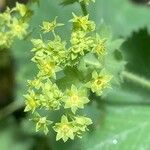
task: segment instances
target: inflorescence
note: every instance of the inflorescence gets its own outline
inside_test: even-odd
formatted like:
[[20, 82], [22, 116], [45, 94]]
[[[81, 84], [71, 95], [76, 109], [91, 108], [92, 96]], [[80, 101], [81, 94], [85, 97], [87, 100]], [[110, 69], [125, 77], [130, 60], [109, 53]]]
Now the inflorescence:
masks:
[[[61, 23], [57, 23], [57, 17], [51, 22], [43, 22], [43, 25], [41, 27], [42, 32], [46, 34], [49, 33], [53, 36], [51, 40], [35, 39], [31, 39], [34, 47], [31, 51], [35, 54], [32, 60], [37, 66], [38, 70], [37, 76], [32, 80], [28, 81], [28, 92], [25, 96], [26, 100], [26, 105], [25, 112], [30, 111], [33, 116], [32, 120], [36, 122], [36, 131], [43, 131], [46, 135], [49, 131], [49, 127], [51, 126], [57, 134], [56, 141], [61, 139], [65, 142], [69, 139], [73, 140], [75, 136], [82, 137], [83, 132], [87, 131], [89, 129], [87, 127], [92, 124], [92, 120], [84, 115], [81, 109], [84, 109], [86, 104], [90, 103], [91, 100], [89, 98], [90, 93], [94, 93], [98, 96], [101, 96], [105, 90], [107, 90], [110, 86], [112, 77], [102, 65], [96, 66], [85, 61], [89, 57], [94, 57], [101, 65], [107, 53], [107, 40], [100, 37], [98, 33], [94, 32], [96, 27], [94, 22], [89, 19], [89, 15], [85, 16], [78, 16], [73, 13], [73, 17], [70, 21], [73, 25], [72, 32], [70, 38], [70, 42], [63, 41], [56, 31], [57, 26], [59, 28], [64, 25]], [[51, 120], [49, 114], [49, 113], [59, 111], [61, 115], [59, 122]], [[77, 75], [74, 75], [69, 72], [71, 70]], [[68, 74], [71, 76], [72, 80], [66, 75]], [[62, 77], [58, 76], [63, 73]], [[41, 116], [46, 113], [48, 115]], [[64, 82], [63, 84], [60, 82]]]
[[8, 6], [4, 13], [3, 11], [3, 13], [0, 14], [0, 47], [3, 48], [10, 48], [10, 47], [15, 39], [18, 38], [18, 39], [22, 39], [27, 35], [27, 31], [28, 27], [29, 27], [28, 22], [30, 18], [32, 13], [27, 6], [24, 5], [19, 3], [16, 3], [16, 7], [15, 7], [11, 9]]

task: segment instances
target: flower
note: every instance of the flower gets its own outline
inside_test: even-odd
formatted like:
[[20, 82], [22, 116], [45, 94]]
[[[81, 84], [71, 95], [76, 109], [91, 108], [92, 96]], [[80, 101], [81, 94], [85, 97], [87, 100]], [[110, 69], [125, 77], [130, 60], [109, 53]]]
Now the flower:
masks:
[[35, 89], [39, 89], [42, 85], [42, 83], [40, 79], [38, 78], [37, 80], [36, 78], [33, 80], [28, 80], [28, 83], [29, 87], [34, 87]]
[[6, 7], [8, 8], [4, 11], [6, 12], [1, 13], [0, 16], [0, 20], [1, 20], [0, 24], [4, 23], [5, 25], [10, 23], [11, 19], [11, 11], [9, 7]]
[[89, 100], [87, 96], [86, 90], [81, 88], [77, 89], [74, 85], [72, 85], [70, 90], [68, 90], [66, 91], [66, 95], [65, 95], [63, 100], [65, 104], [64, 108], [71, 108], [71, 111], [75, 114], [77, 109], [80, 108], [84, 108], [84, 104], [86, 104], [90, 101]]
[[39, 101], [37, 100], [37, 96], [34, 92], [33, 90], [29, 91], [29, 94], [24, 95], [25, 99], [26, 97], [26, 103], [25, 101], [26, 105], [24, 112], [25, 110], [25, 112], [30, 111], [32, 111], [32, 114], [38, 106], [39, 108]]
[[69, 21], [73, 22], [73, 29], [76, 30], [90, 31], [94, 31], [95, 29], [95, 23], [94, 22], [89, 20], [89, 15], [83, 16], [76, 16], [73, 12], [73, 16], [74, 18]]
[[14, 10], [18, 11], [22, 17], [26, 15], [24, 14], [28, 13], [26, 12], [29, 11], [27, 7], [26, 6], [26, 5], [21, 4], [17, 2], [16, 5], [16, 6]]
[[98, 55], [99, 56], [104, 56], [102, 55], [106, 54], [106, 39], [101, 39], [97, 33], [96, 36], [96, 37], [94, 42], [92, 51]]
[[20, 39], [22, 39], [27, 33], [27, 31], [26, 31], [28, 27], [28, 24], [25, 22], [20, 21], [22, 20], [19, 21], [18, 19], [14, 18], [13, 19], [12, 25], [11, 23], [9, 26], [9, 27], [11, 31], [13, 36], [18, 37]]
[[11, 33], [9, 32], [0, 32], [0, 47], [3, 48], [9, 48], [13, 42], [13, 37]]
[[74, 125], [76, 128], [75, 127], [78, 136], [81, 137], [82, 132], [84, 132], [89, 129], [86, 127], [92, 124], [92, 120], [90, 118], [82, 116], [75, 116], [74, 119]]
[[40, 71], [39, 70], [38, 77], [45, 77], [43, 76], [47, 77], [45, 76], [54, 77], [55, 77], [55, 73], [57, 69], [55, 68], [57, 68], [54, 62], [49, 59], [45, 58], [44, 60], [40, 59], [38, 62], [38, 67]]
[[91, 37], [86, 36], [86, 33], [83, 31], [74, 31], [71, 35], [71, 39], [70, 41], [72, 45], [69, 50], [71, 51], [71, 58], [72, 60], [76, 59], [79, 55], [83, 55], [90, 50], [90, 48], [93, 43], [93, 41]]
[[32, 39], [31, 41], [34, 46], [34, 48], [30, 51], [38, 51], [42, 50], [46, 48], [46, 44], [41, 40], [43, 39]]
[[40, 95], [40, 99], [42, 107], [45, 107], [47, 111], [48, 110], [57, 110], [59, 109], [61, 105], [62, 93], [59, 89], [57, 85], [52, 83], [50, 80], [47, 80], [45, 84], [43, 84], [41, 88], [42, 90], [42, 94]]
[[65, 61], [66, 55], [66, 42], [61, 40], [61, 39], [60, 37], [56, 35], [53, 41], [49, 41], [48, 44], [46, 53], [52, 57], [53, 61], [57, 63], [57, 65], [60, 64]]
[[111, 81], [112, 77], [113, 76], [109, 75], [106, 73], [105, 72], [103, 69], [99, 75], [96, 71], [93, 71], [92, 75], [92, 79], [91, 81], [87, 83], [87, 86], [91, 88], [92, 92], [95, 93], [100, 96], [101, 94], [102, 96], [102, 94], [105, 88], [106, 89], [108, 86], [109, 88], [109, 82]]
[[42, 117], [37, 113], [36, 112], [36, 117], [30, 120], [32, 120], [36, 122], [36, 132], [41, 131], [39, 130], [44, 131], [44, 132], [47, 136], [48, 131], [49, 133], [48, 126], [53, 123], [51, 122], [53, 121], [47, 120], [47, 117]]
[[69, 138], [73, 140], [74, 138], [74, 128], [72, 122], [69, 122], [67, 117], [64, 115], [61, 117], [61, 122], [60, 123], [56, 123], [54, 127], [53, 128], [57, 133], [56, 139], [57, 141], [61, 139], [65, 142], [69, 139]]
[[46, 22], [46, 21], [43, 22], [43, 26], [41, 26], [41, 30], [42, 29], [44, 33], [53, 32], [54, 32], [55, 28], [63, 25], [64, 24], [58, 23], [56, 22], [57, 18], [58, 17], [55, 17], [54, 21], [50, 22]]

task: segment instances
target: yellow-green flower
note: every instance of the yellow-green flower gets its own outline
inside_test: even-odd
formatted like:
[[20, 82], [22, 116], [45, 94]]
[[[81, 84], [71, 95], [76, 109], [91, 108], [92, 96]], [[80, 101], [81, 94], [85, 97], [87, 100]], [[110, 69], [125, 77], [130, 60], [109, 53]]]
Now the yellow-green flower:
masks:
[[27, 14], [28, 8], [25, 6], [27, 5], [21, 4], [17, 2], [16, 5], [15, 10], [19, 12], [22, 17], [25, 16], [26, 12]]
[[101, 39], [97, 33], [96, 36], [96, 37], [94, 42], [92, 51], [98, 55], [98, 56], [102, 56], [106, 54], [106, 39]]
[[87, 83], [87, 86], [91, 88], [92, 92], [97, 94], [98, 95], [102, 95], [103, 91], [110, 86], [109, 85], [109, 84], [112, 78], [112, 76], [107, 74], [103, 69], [100, 74], [99, 72], [99, 75], [95, 70], [92, 74], [92, 79], [91, 81]]
[[56, 68], [57, 68], [54, 62], [53, 62], [48, 59], [49, 60], [46, 59], [44, 60], [40, 60], [38, 64], [38, 67], [40, 71], [38, 75], [40, 77], [44, 76], [55, 77]]
[[92, 124], [92, 120], [90, 118], [82, 116], [75, 116], [74, 119], [74, 125], [76, 128], [75, 127], [78, 137], [83, 137], [81, 136], [82, 132], [88, 131], [87, 125], [88, 126]]
[[[11, 11], [9, 7], [7, 7], [7, 9], [5, 10], [5, 12], [2, 13], [0, 13], [0, 20], [1, 20], [0, 25], [1, 23], [5, 23], [5, 25], [10, 24], [11, 18], [13, 18], [11, 17]], [[4, 25], [4, 24], [3, 25]]]
[[28, 79], [28, 83], [29, 87], [34, 87], [35, 89], [39, 89], [42, 85], [42, 83], [40, 79], [38, 78], [39, 79], [29, 80]]
[[73, 22], [73, 28], [76, 30], [93, 31], [95, 30], [95, 23], [94, 22], [89, 20], [89, 15], [83, 16], [76, 16], [73, 12], [73, 16], [74, 18], [69, 21]]
[[3, 48], [9, 48], [13, 42], [13, 37], [11, 33], [9, 32], [0, 32], [0, 47]]
[[50, 22], [46, 22], [46, 21], [43, 22], [43, 26], [40, 28], [42, 29], [44, 33], [53, 32], [54, 32], [55, 28], [63, 25], [64, 24], [58, 23], [57, 23], [56, 19], [57, 21], [57, 17], [55, 17], [54, 21]]
[[41, 88], [42, 90], [42, 94], [40, 95], [40, 99], [42, 107], [45, 107], [46, 110], [58, 110], [60, 108], [61, 104], [62, 97], [62, 93], [59, 89], [57, 85], [52, 83], [50, 80], [47, 80], [46, 83], [43, 84]]
[[49, 133], [48, 127], [51, 123], [52, 125], [52, 121], [48, 120], [47, 117], [42, 117], [37, 113], [36, 112], [36, 117], [30, 120], [32, 120], [36, 122], [36, 132], [40, 131], [44, 131], [44, 132], [47, 136], [48, 131]]
[[65, 61], [66, 55], [66, 43], [65, 41], [61, 41], [63, 40], [58, 36], [56, 35], [53, 41], [49, 41], [47, 45], [48, 45], [47, 48], [46, 52], [48, 56], [49, 55], [50, 55], [55, 63], [57, 63], [57, 65], [60, 64]]
[[24, 111], [26, 111], [24, 112], [30, 111], [34, 112], [37, 107], [39, 107], [39, 100], [38, 102], [37, 97], [33, 90], [28, 92], [30, 93], [23, 96], [26, 98], [26, 103], [25, 101], [26, 106]]
[[42, 39], [32, 39], [31, 41], [34, 46], [34, 48], [30, 51], [38, 51], [42, 50], [46, 48], [46, 44], [44, 43]]
[[86, 52], [90, 51], [90, 49], [93, 43], [93, 39], [89, 36], [86, 36], [86, 33], [83, 31], [74, 31], [71, 35], [71, 39], [70, 41], [72, 45], [69, 50], [71, 51], [71, 58], [72, 60], [76, 59], [79, 55], [82, 55], [82, 57], [85, 53]]
[[72, 85], [70, 90], [68, 90], [66, 91], [66, 95], [65, 95], [63, 100], [65, 104], [64, 108], [71, 108], [71, 111], [75, 114], [77, 109], [82, 108], [83, 110], [85, 103], [86, 105], [89, 101], [88, 97], [87, 96], [86, 90], [81, 88], [77, 89], [74, 85]]
[[13, 18], [13, 20], [12, 24], [9, 25], [9, 27], [13, 35], [14, 36], [20, 38], [18, 39], [22, 39], [27, 33], [28, 24], [25, 22], [20, 21], [15, 18]]
[[60, 123], [56, 123], [54, 127], [53, 128], [57, 133], [56, 139], [57, 141], [61, 139], [65, 142], [69, 139], [69, 138], [73, 140], [74, 138], [74, 128], [72, 122], [69, 122], [67, 117], [64, 115], [61, 117], [61, 122]]

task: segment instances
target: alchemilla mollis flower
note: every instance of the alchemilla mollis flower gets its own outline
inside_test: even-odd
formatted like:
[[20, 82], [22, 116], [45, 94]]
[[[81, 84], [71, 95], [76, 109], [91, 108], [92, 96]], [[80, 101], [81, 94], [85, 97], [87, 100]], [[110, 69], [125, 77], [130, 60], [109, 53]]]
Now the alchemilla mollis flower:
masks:
[[96, 93], [98, 95], [102, 95], [103, 91], [107, 88], [108, 88], [110, 84], [109, 84], [112, 78], [112, 76], [107, 74], [106, 74], [104, 70], [103, 70], [99, 73], [98, 73], [95, 71], [93, 71], [92, 76], [91, 82], [90, 80], [87, 84], [89, 88], [90, 87], [93, 93]]
[[79, 109], [83, 109], [85, 104], [87, 104], [89, 102], [89, 98], [88, 100], [86, 89], [79, 88], [79, 89], [73, 85], [72, 85], [70, 90], [67, 90], [63, 100], [64, 100], [65, 105], [64, 108], [70, 108], [73, 113], [75, 114], [78, 108]]
[[56, 140], [60, 140], [62, 138], [65, 143], [69, 138], [73, 140], [74, 138], [74, 128], [73, 123], [68, 121], [68, 119], [64, 114], [61, 118], [61, 122], [60, 123], [56, 123], [54, 127], [54, 129], [57, 133]]

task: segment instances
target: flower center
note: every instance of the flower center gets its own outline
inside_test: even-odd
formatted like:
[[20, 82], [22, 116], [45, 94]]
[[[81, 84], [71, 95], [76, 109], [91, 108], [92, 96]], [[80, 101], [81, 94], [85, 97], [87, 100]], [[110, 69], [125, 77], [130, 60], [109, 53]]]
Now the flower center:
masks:
[[21, 26], [20, 25], [16, 25], [15, 30], [17, 31], [15, 32], [20, 32], [21, 30]]
[[62, 126], [62, 132], [65, 134], [67, 134], [70, 129], [68, 125], [67, 126], [66, 124]]

